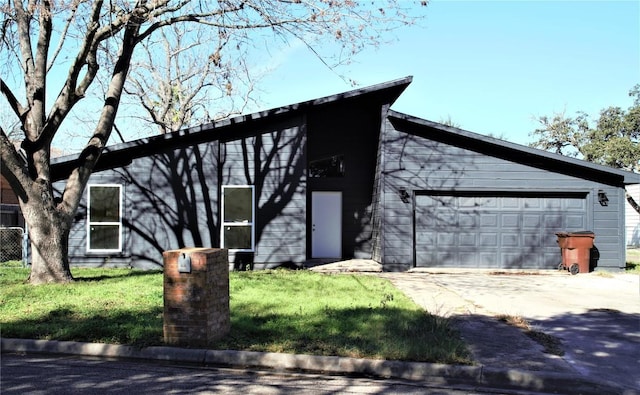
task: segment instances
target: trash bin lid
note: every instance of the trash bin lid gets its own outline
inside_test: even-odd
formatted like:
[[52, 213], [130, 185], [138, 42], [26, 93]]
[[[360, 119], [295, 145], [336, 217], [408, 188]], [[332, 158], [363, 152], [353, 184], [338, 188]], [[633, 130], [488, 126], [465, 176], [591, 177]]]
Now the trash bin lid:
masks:
[[588, 237], [593, 237], [595, 236], [594, 232], [590, 231], [577, 231], [575, 232], [569, 232], [568, 231], [567, 236]]

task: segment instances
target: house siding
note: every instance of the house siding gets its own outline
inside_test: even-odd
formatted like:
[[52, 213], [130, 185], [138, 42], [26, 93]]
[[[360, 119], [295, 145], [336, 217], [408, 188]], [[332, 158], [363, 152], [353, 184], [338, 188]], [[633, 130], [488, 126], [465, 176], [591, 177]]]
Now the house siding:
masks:
[[384, 234], [383, 219], [384, 215], [383, 182], [382, 172], [384, 168], [384, 151], [382, 145], [383, 128], [385, 124], [386, 116], [389, 110], [389, 105], [383, 107], [381, 113], [380, 128], [378, 132], [378, 146], [376, 152], [376, 165], [374, 175], [374, 187], [372, 201], [372, 248], [371, 259], [377, 262], [382, 262], [384, 254], [383, 247]]
[[[570, 193], [583, 194], [588, 202], [585, 228], [596, 233], [596, 243], [600, 256], [597, 268], [621, 268], [624, 264], [620, 261], [622, 238], [618, 232], [620, 228], [620, 188], [564, 174], [560, 172], [526, 165], [454, 145], [450, 142], [441, 142], [430, 139], [430, 135], [437, 136], [437, 130], [431, 130], [427, 127], [410, 130], [387, 121], [382, 142], [385, 158], [383, 171], [385, 208], [384, 221], [385, 234], [384, 243], [384, 262], [391, 270], [408, 269], [414, 264], [413, 205], [401, 201], [398, 191], [403, 187], [411, 192], [429, 191], [457, 193], [461, 191], [489, 193], [493, 191], [503, 193], [507, 192]], [[597, 194], [599, 190], [605, 191], [609, 198], [609, 206], [602, 206], [598, 203]], [[586, 229], [566, 228], [557, 231], [577, 231]], [[555, 243], [555, 236], [547, 238], [547, 243]], [[523, 257], [522, 267], [528, 267]]]
[[[309, 187], [311, 191], [342, 191], [342, 259], [354, 258], [371, 259], [373, 246], [372, 241], [373, 225], [372, 221], [377, 151], [379, 143], [380, 119], [380, 104], [364, 104], [349, 106], [333, 106], [309, 114], [309, 144], [308, 149], [309, 161], [326, 158], [335, 155], [344, 155], [345, 177], [325, 178], [309, 178]], [[307, 245], [311, 252], [311, 239]], [[310, 193], [307, 202], [311, 206]]]
[[155, 155], [134, 160], [130, 165], [93, 174], [88, 184], [118, 184], [123, 186], [123, 244], [121, 253], [91, 253], [86, 250], [87, 190], [84, 194], [70, 236], [70, 258], [73, 264], [85, 266], [132, 266], [145, 269], [162, 267], [162, 252], [191, 246], [200, 247], [219, 246], [218, 209], [217, 142], [166, 151]]
[[[626, 244], [627, 246], [640, 247], [640, 214], [625, 200], [625, 228]], [[636, 203], [640, 204], [640, 185], [636, 184], [637, 185], [629, 185], [627, 188], [628, 193], [633, 197]]]
[[221, 163], [222, 185], [253, 185], [256, 203], [255, 233], [256, 248], [253, 253], [230, 253], [230, 260], [236, 268], [242, 268], [248, 263], [260, 268], [274, 267], [284, 264], [301, 265], [306, 259], [306, 196], [307, 190], [306, 167], [306, 129], [304, 117], [297, 118], [272, 131], [266, 131], [255, 136], [236, 140], [229, 140], [221, 143], [222, 157]]

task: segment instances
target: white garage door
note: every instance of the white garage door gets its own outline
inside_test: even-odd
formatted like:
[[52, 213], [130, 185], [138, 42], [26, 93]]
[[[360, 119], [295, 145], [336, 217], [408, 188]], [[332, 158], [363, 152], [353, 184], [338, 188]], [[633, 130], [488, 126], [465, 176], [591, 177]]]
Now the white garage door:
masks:
[[560, 251], [557, 245], [555, 233], [559, 231], [575, 231], [587, 229], [586, 197], [573, 195], [547, 196], [526, 195], [484, 196], [416, 195], [415, 227], [416, 267], [510, 268], [556, 268], [561, 261]]

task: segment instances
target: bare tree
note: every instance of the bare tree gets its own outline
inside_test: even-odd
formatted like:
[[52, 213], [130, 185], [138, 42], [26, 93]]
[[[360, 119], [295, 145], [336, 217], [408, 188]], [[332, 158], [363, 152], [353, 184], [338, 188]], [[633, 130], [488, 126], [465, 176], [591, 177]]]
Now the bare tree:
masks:
[[[224, 0], [214, 1], [176, 0], [109, 0], [71, 0], [54, 2], [49, 0], [16, 0], [0, 3], [0, 53], [7, 69], [21, 77], [22, 86], [13, 86], [10, 79], [0, 78], [0, 90], [13, 113], [19, 118], [24, 138], [21, 146], [24, 156], [11, 144], [4, 126], [0, 126], [0, 145], [1, 171], [17, 195], [29, 229], [32, 251], [31, 284], [73, 281], [69, 266], [68, 241], [71, 224], [90, 176], [110, 137], [132, 64], [144, 58], [134, 58], [134, 49], [174, 25], [192, 25], [194, 29], [182, 36], [184, 46], [189, 46], [192, 39], [197, 39], [200, 31], [233, 32], [236, 44], [241, 46], [251, 42], [256, 32], [272, 34], [285, 40], [298, 39], [323, 59], [328, 59], [322, 49], [338, 55], [338, 63], [368, 46], [381, 43], [384, 33], [411, 22], [413, 18], [405, 14], [401, 1], [388, 0], [360, 5], [351, 0]], [[100, 111], [96, 113], [95, 127], [87, 131], [86, 141], [59, 197], [53, 191], [50, 163], [51, 143], [70, 113], [88, 94], [101, 68], [109, 75]], [[61, 88], [48, 106], [50, 89]], [[61, 78], [60, 71], [63, 67], [66, 71]], [[115, 57], [109, 56], [117, 49]]]
[[234, 32], [223, 29], [194, 30], [191, 26], [173, 25], [140, 43], [142, 55], [131, 71], [123, 100], [137, 104], [144, 110], [142, 114], [132, 115], [144, 122], [151, 122], [160, 133], [168, 133], [196, 124], [224, 118], [241, 113], [253, 99], [254, 77], [248, 67], [246, 50], [237, 45], [233, 37]]

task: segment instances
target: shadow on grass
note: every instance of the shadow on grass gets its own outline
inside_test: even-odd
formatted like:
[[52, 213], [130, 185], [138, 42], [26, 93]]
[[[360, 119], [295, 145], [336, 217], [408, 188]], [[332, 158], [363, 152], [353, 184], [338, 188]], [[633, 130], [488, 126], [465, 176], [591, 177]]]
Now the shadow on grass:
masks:
[[252, 306], [236, 305], [231, 317], [232, 328], [230, 335], [213, 345], [219, 349], [231, 348], [244, 350], [342, 356], [392, 359], [397, 360], [451, 363], [470, 363], [466, 347], [447, 319], [427, 314], [419, 310], [409, 310], [392, 307], [353, 308], [333, 309], [326, 308], [314, 314], [301, 314], [281, 315], [269, 313], [256, 314]]
[[[231, 314], [232, 328], [230, 334], [219, 342], [211, 344], [209, 348], [357, 357], [379, 358], [399, 360], [453, 363], [469, 363], [465, 346], [445, 319], [429, 315], [418, 310], [414, 311], [388, 307], [370, 308], [327, 309], [314, 314], [298, 315], [268, 314], [254, 314], [252, 306], [235, 306]], [[163, 344], [162, 322], [162, 306], [148, 310], [124, 310], [107, 306], [102, 312], [87, 316], [79, 313], [71, 307], [61, 307], [37, 318], [13, 322], [3, 323], [3, 336], [9, 338], [24, 338], [122, 344], [126, 344], [140, 347]]]
[[105, 280], [123, 278], [131, 278], [149, 276], [157, 275], [163, 273], [162, 270], [133, 270], [125, 272], [118, 273], [114, 271], [118, 269], [104, 269], [110, 271], [109, 274], [98, 273], [94, 274], [89, 274], [86, 270], [82, 271], [83, 275], [74, 275], [74, 280], [80, 282], [97, 282]]
[[162, 328], [162, 306], [147, 310], [111, 310], [106, 306], [103, 312], [87, 316], [79, 313], [71, 307], [61, 307], [39, 317], [26, 320], [2, 323], [2, 336], [8, 338], [19, 338], [75, 341], [120, 344], [126, 344], [141, 347], [162, 344], [163, 337]]

